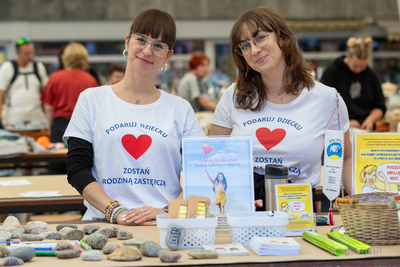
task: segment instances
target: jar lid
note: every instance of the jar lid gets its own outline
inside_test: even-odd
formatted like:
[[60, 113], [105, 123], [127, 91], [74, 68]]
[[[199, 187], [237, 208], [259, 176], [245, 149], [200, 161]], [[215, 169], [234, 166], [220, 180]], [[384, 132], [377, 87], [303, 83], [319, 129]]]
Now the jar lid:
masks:
[[265, 175], [282, 176], [287, 176], [288, 174], [288, 169], [286, 166], [277, 164], [266, 164], [265, 169]]

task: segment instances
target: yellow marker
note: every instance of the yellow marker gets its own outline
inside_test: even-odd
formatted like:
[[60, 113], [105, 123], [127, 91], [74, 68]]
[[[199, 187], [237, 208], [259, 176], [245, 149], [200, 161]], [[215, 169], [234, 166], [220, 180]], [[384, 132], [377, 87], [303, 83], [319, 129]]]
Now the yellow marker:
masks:
[[187, 211], [187, 206], [180, 206], [179, 211], [178, 218], [183, 219], [187, 218], [186, 217]]

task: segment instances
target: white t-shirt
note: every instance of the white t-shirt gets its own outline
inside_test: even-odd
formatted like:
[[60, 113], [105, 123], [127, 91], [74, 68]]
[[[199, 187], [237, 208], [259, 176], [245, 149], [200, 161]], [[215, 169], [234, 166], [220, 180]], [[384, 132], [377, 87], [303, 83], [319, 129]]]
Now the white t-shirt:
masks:
[[[266, 164], [280, 164], [288, 167], [289, 180], [296, 183], [311, 183], [312, 187], [316, 187], [320, 184], [321, 166], [321, 157], [324, 145], [324, 130], [330, 119], [327, 129], [338, 130], [338, 117], [337, 112], [330, 118], [336, 106], [336, 90], [316, 81], [315, 87], [309, 91], [306, 87], [299, 96], [289, 104], [275, 104], [268, 102], [262, 111], [255, 112], [235, 108], [232, 100], [236, 84], [230, 86], [220, 100], [213, 117], [212, 124], [232, 129], [231, 135], [235, 136], [242, 135], [252, 136], [253, 154], [253, 162], [255, 171], [263, 173]], [[339, 107], [345, 133], [349, 127], [349, 122], [347, 108], [339, 95]]]
[[[44, 65], [37, 61], [38, 72], [41, 78], [42, 85], [39, 81], [37, 77], [34, 73], [33, 63], [29, 62], [24, 68], [19, 67], [19, 74], [9, 89], [6, 93], [5, 98], [6, 107], [4, 117], [3, 115], [4, 121], [13, 124], [19, 123], [27, 121], [35, 125], [43, 125], [46, 121], [42, 108], [40, 98], [42, 86], [46, 86], [48, 79]], [[14, 74], [14, 69], [10, 61], [5, 61], [0, 68], [0, 90], [6, 91]], [[25, 76], [24, 73], [31, 73]]]
[[[94, 152], [94, 164], [91, 172], [109, 197], [116, 199], [128, 210], [146, 205], [162, 209], [170, 200], [178, 197], [182, 190], [179, 182], [181, 166], [181, 148], [183, 136], [204, 136], [204, 133], [189, 103], [181, 98], [161, 91], [160, 97], [156, 102], [146, 105], [138, 105], [127, 103], [115, 95], [110, 86], [103, 86], [94, 88], [90, 88], [81, 93], [64, 137], [64, 142], [70, 137], [77, 137], [92, 143]], [[104, 219], [104, 214], [93, 207], [85, 201], [88, 210], [82, 220], [101, 218]]]

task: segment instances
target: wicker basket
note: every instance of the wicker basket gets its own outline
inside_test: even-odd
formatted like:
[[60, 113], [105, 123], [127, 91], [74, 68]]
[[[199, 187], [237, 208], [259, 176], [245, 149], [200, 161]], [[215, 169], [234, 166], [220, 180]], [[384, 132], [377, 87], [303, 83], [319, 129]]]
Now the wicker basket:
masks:
[[399, 221], [396, 208], [389, 208], [387, 203], [353, 203], [353, 199], [365, 196], [380, 195], [392, 195], [396, 197], [397, 193], [379, 192], [377, 193], [372, 193], [353, 195], [344, 197], [350, 199], [350, 203], [339, 203], [336, 201], [341, 215], [346, 234], [360, 241], [372, 246], [387, 245], [396, 245], [400, 244], [400, 240]]

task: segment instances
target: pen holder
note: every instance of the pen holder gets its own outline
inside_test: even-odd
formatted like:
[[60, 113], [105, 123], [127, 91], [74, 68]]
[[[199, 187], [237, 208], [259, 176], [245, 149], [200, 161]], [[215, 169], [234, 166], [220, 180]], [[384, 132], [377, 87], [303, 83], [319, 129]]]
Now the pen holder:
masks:
[[286, 237], [286, 227], [289, 221], [287, 213], [284, 212], [274, 211], [272, 217], [270, 211], [263, 212], [236, 212], [227, 214], [227, 218], [230, 229], [230, 243], [239, 243], [245, 246], [249, 246], [250, 241], [253, 236], [266, 237]]

